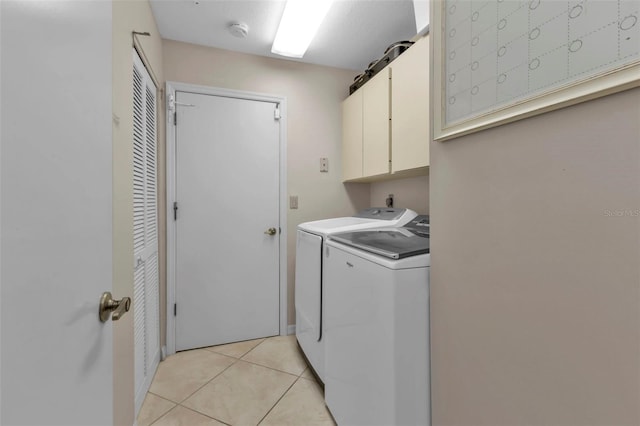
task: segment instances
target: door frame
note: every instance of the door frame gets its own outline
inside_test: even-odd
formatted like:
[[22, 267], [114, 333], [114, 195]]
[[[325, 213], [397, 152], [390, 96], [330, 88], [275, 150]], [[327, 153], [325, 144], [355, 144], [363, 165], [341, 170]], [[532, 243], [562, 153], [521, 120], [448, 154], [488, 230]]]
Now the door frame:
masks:
[[279, 231], [279, 335], [287, 334], [287, 235], [287, 127], [287, 98], [283, 96], [197, 85], [172, 81], [166, 81], [166, 88], [166, 198], [167, 257], [166, 322], [166, 355], [171, 355], [175, 353], [175, 337], [176, 330], [173, 306], [176, 302], [176, 238], [177, 226], [174, 220], [173, 204], [177, 197], [176, 190], [176, 126], [174, 120], [174, 115], [176, 107], [174, 103], [176, 91], [274, 103], [279, 105], [280, 114], [279, 125], [279, 160], [280, 164], [279, 177]]

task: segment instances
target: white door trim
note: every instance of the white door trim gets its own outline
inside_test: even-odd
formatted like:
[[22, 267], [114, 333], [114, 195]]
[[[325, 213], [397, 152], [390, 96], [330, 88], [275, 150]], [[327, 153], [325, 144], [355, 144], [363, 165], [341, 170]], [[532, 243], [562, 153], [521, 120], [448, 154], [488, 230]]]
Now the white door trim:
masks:
[[286, 335], [288, 331], [287, 326], [287, 205], [287, 160], [286, 156], [287, 138], [287, 120], [286, 97], [274, 95], [195, 85], [180, 82], [166, 81], [167, 114], [166, 133], [166, 196], [167, 240], [167, 286], [166, 297], [167, 301], [166, 354], [170, 355], [175, 353], [175, 322], [174, 309], [176, 289], [176, 223], [174, 219], [173, 204], [176, 200], [176, 171], [175, 166], [176, 154], [176, 127], [174, 123], [174, 114], [176, 106], [172, 104], [176, 91], [268, 102], [279, 104], [280, 116], [280, 159], [279, 220], [280, 224], [279, 255], [280, 262], [279, 269], [279, 312], [280, 316], [279, 335]]

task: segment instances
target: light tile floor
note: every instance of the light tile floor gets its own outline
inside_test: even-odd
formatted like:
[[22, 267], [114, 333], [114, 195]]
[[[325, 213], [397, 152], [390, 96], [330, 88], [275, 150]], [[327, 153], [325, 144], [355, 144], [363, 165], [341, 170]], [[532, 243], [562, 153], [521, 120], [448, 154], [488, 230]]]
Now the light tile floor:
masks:
[[139, 414], [137, 421], [137, 426], [173, 426], [258, 425], [288, 426], [335, 425], [324, 403], [322, 389], [308, 368], [293, 336], [279, 336], [182, 352], [169, 357], [160, 364]]

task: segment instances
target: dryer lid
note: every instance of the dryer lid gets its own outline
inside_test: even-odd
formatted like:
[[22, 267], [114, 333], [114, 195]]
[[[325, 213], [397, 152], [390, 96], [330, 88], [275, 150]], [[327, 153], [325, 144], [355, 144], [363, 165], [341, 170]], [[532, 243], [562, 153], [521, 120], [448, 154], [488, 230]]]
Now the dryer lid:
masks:
[[334, 233], [346, 232], [361, 229], [403, 226], [416, 217], [417, 213], [409, 209], [401, 208], [383, 208], [371, 208], [363, 210], [354, 216], [325, 219], [298, 224], [298, 229], [304, 231], [324, 236]]

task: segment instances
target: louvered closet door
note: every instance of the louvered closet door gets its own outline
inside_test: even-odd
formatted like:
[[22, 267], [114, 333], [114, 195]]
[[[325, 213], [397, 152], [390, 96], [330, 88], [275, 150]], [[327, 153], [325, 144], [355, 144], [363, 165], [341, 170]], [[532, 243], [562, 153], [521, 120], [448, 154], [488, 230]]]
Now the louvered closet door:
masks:
[[136, 415], [138, 413], [157, 367], [160, 356], [159, 333], [159, 283], [158, 258], [157, 184], [156, 99], [156, 88], [147, 71], [135, 51], [133, 55], [134, 63], [133, 73], [134, 113], [133, 145], [134, 151], [133, 178], [134, 256], [134, 293], [133, 308], [134, 314]]

